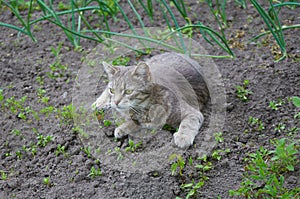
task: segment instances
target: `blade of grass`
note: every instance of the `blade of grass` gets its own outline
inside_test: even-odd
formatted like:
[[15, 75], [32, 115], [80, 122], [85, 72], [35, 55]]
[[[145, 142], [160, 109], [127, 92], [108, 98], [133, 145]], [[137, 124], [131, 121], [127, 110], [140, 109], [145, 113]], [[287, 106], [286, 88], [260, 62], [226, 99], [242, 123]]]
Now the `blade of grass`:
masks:
[[[58, 25], [59, 23], [60, 25], [60, 27], [64, 27], [63, 30], [65, 34], [70, 41], [75, 47], [76, 43], [74, 43], [74, 39], [72, 35], [73, 34], [71, 34], [67, 31], [65, 30], [67, 29], [61, 22], [55, 11], [53, 10], [52, 1], [49, 1], [49, 6], [44, 3], [45, 2], [41, 0], [37, 0], [37, 2], [41, 8], [44, 12], [44, 13], [48, 13], [47, 12], [52, 15], [53, 19], [54, 18]], [[54, 20], [50, 20], [48, 21], [52, 21]]]
[[[256, 40], [263, 36], [271, 33], [271, 31], [268, 31], [261, 33], [258, 35], [252, 38], [249, 42], [255, 41]], [[300, 28], [300, 24], [294, 24], [296, 25], [286, 26], [283, 25], [282, 28], [283, 32], [284, 30], [293, 29]]]
[[[190, 28], [200, 28], [206, 31], [217, 44], [231, 56], [231, 58], [234, 57], [234, 53], [231, 50], [227, 42], [227, 40], [215, 31], [212, 29], [206, 26], [200, 25], [188, 25], [177, 29], [176, 31], [179, 31]], [[167, 38], [171, 35], [175, 33], [176, 32], [171, 32], [162, 39], [163, 40]], [[222, 42], [222, 43], [216, 38], [217, 36]]]
[[153, 7], [152, 0], [147, 0], [147, 8], [145, 5], [142, 0], [138, 0], [138, 1], [142, 7], [146, 12], [148, 16], [149, 16], [151, 21], [153, 22]]
[[145, 34], [145, 35], [149, 37], [149, 36], [145, 28], [145, 26], [142, 20], [140, 15], [139, 14], [136, 10], [134, 6], [133, 5], [130, 0], [128, 0], [128, 2], [131, 8], [135, 14], [143, 30]]
[[[32, 40], [32, 41], [36, 42], [36, 40], [31, 31], [30, 26], [30, 25], [28, 26], [26, 22], [24, 20], [20, 15], [19, 11], [16, 9], [10, 4], [4, 1], [2, 1], [3, 4], [9, 8], [10, 8], [10, 9], [18, 19], [21, 23], [22, 25], [26, 30], [27, 34]], [[6, 27], [8, 27], [12, 28], [12, 27], [17, 27], [12, 25], [11, 26], [7, 26], [6, 24]], [[17, 30], [18, 29], [14, 28], [13, 29]], [[4, 22], [3, 24], [5, 24]], [[21, 32], [23, 32], [22, 30]]]
[[250, 0], [250, 1], [257, 10], [263, 19], [268, 28], [272, 34], [277, 43], [280, 47], [282, 54], [283, 54], [282, 57], [275, 61], [277, 61], [277, 62], [284, 59], [285, 58], [287, 54], [286, 53], [285, 41], [283, 35], [280, 23], [276, 12], [274, 9], [272, 2], [272, 0], [269, 0], [271, 6], [272, 14], [273, 12], [275, 19], [274, 17], [275, 23], [272, 19], [260, 5], [254, 0]]
[[178, 1], [180, 1], [180, 5], [177, 1], [178, 0], [171, 0], [171, 1], [175, 6], [176, 8], [184, 19], [186, 19], [188, 17], [187, 14], [186, 9], [184, 3], [184, 1], [180, 0]]
[[186, 54], [187, 50], [185, 44], [183, 40], [183, 36], [181, 32], [179, 31], [177, 31], [177, 30], [179, 27], [179, 25], [177, 21], [175, 16], [174, 15], [172, 11], [168, 5], [165, 0], [162, 0], [160, 1], [167, 10], [167, 11], [170, 15], [172, 19], [176, 29], [178, 35], [181, 45], [181, 46]]

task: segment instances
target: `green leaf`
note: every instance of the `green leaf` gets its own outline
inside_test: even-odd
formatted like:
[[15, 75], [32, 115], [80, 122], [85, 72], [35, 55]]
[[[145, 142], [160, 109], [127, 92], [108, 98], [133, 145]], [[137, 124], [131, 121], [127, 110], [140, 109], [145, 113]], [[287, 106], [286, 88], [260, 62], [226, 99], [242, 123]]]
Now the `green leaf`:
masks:
[[292, 98], [293, 103], [296, 107], [300, 107], [300, 97], [295, 96], [293, 97]]
[[294, 166], [292, 165], [288, 165], [286, 168], [290, 171], [294, 171]]

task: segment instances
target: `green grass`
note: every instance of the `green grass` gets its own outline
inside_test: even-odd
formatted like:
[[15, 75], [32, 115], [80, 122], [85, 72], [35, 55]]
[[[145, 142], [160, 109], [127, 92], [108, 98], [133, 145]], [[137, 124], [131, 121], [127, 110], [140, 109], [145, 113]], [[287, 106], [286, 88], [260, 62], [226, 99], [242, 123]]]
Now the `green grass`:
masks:
[[230, 190], [229, 192], [231, 196], [237, 196], [245, 198], [297, 198], [300, 194], [300, 188], [286, 188], [284, 185], [285, 180], [284, 175], [288, 172], [294, 171], [294, 167], [299, 163], [298, 151], [299, 147], [299, 142], [291, 142], [284, 138], [279, 140], [275, 140], [273, 144], [274, 144], [275, 150], [268, 150], [263, 147], [259, 150], [254, 153], [249, 154], [248, 158], [246, 160], [247, 164], [245, 168], [244, 178], [240, 185], [240, 188], [236, 190]]
[[[152, 0], [132, 2], [133, 1], [127, 0], [131, 10], [135, 17], [129, 18], [126, 13], [122, 4], [116, 0], [72, 1], [68, 4], [59, 3], [54, 5], [52, 1], [46, 2], [42, 0], [17, 0], [13, 1], [2, 1], [0, 8], [9, 10], [16, 16], [20, 23], [20, 26], [0, 22], [0, 26], [2, 26], [13, 29], [30, 37], [32, 41], [37, 42], [32, 30], [38, 22], [46, 20], [60, 28], [76, 49], [80, 48], [80, 43], [82, 39], [87, 39], [95, 41], [107, 46], [114, 44], [122, 45], [127, 48], [145, 53], [145, 51], [134, 48], [112, 38], [113, 34], [124, 37], [136, 38], [147, 47], [147, 42], [156, 43], [171, 50], [189, 54], [188, 47], [183, 43], [185, 36], [191, 37], [196, 33], [200, 33], [208, 43], [219, 46], [225, 53], [224, 55], [211, 55], [211, 57], [225, 58], [234, 57], [234, 54], [230, 48], [225, 34], [228, 24], [226, 12], [227, 4], [227, 0], [219, 0], [215, 1], [209, 0], [204, 0], [208, 6], [218, 28], [214, 30], [210, 28], [201, 21], [201, 13], [199, 13], [196, 22], [191, 22], [191, 17], [185, 2], [181, 0], [175, 0], [169, 1], [161, 0], [157, 1], [158, 5], [158, 9], [153, 7], [154, 4]], [[281, 52], [281, 56], [276, 60], [279, 61], [287, 57], [285, 40], [283, 31], [288, 29], [299, 28], [300, 24], [288, 25], [290, 26], [282, 25], [279, 19], [280, 11], [282, 7], [286, 7], [291, 10], [300, 5], [300, 3], [294, 2], [285, 2], [279, 3], [269, 0], [269, 9], [264, 9], [262, 5], [255, 0], [249, 0], [260, 15], [261, 19], [265, 24], [269, 31], [261, 33], [253, 37], [253, 41], [267, 34], [272, 34], [274, 40], [279, 45]], [[152, 23], [158, 14], [163, 16], [164, 26], [168, 28], [169, 35], [160, 39], [157, 39], [150, 35], [141, 16], [143, 10]], [[130, 34], [124, 34], [111, 31], [111, 26], [122, 17], [124, 19], [132, 33]], [[166, 43], [166, 39], [175, 33], [178, 39], [175, 40], [176, 46], [171, 46]], [[32, 13], [39, 9], [43, 12], [43, 16], [38, 18], [32, 19]], [[245, 0], [235, 0], [236, 4], [241, 5], [244, 9], [248, 9], [247, 4]], [[63, 23], [62, 16], [67, 16], [71, 21], [67, 24]], [[180, 27], [179, 22], [183, 20], [186, 21], [186, 25]], [[142, 34], [138, 33], [137, 28], [143, 29]], [[133, 20], [137, 20], [138, 25], [133, 25]], [[96, 24], [91, 21], [97, 20]], [[201, 56], [200, 54], [194, 56]]]

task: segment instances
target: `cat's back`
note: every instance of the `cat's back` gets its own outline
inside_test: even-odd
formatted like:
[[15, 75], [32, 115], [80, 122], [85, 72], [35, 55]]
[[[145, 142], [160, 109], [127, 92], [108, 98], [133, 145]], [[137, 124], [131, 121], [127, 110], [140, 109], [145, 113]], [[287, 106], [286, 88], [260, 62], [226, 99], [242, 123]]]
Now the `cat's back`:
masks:
[[197, 96], [199, 103], [204, 104], [207, 100], [209, 95], [207, 87], [204, 78], [202, 68], [198, 63], [185, 55], [171, 52], [169, 53], [165, 53], [158, 55], [154, 56], [145, 62], [150, 66], [151, 72], [156, 82], [170, 88], [170, 89], [183, 94], [184, 100], [188, 101], [192, 99], [193, 102], [193, 96]]

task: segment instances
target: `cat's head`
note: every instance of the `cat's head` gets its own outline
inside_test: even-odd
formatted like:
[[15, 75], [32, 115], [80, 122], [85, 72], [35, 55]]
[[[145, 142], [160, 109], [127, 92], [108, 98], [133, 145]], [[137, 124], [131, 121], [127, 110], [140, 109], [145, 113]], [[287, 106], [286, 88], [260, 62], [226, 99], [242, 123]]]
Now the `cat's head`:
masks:
[[151, 74], [149, 66], [145, 63], [139, 63], [138, 65], [125, 67], [123, 66], [112, 66], [104, 62], [103, 65], [105, 70], [108, 75], [109, 80], [108, 87], [108, 91], [111, 96], [111, 107], [120, 111], [125, 110], [129, 110], [130, 108], [134, 108], [139, 106], [143, 106], [144, 103], [147, 103], [147, 99], [150, 97], [152, 90], [152, 81]]

